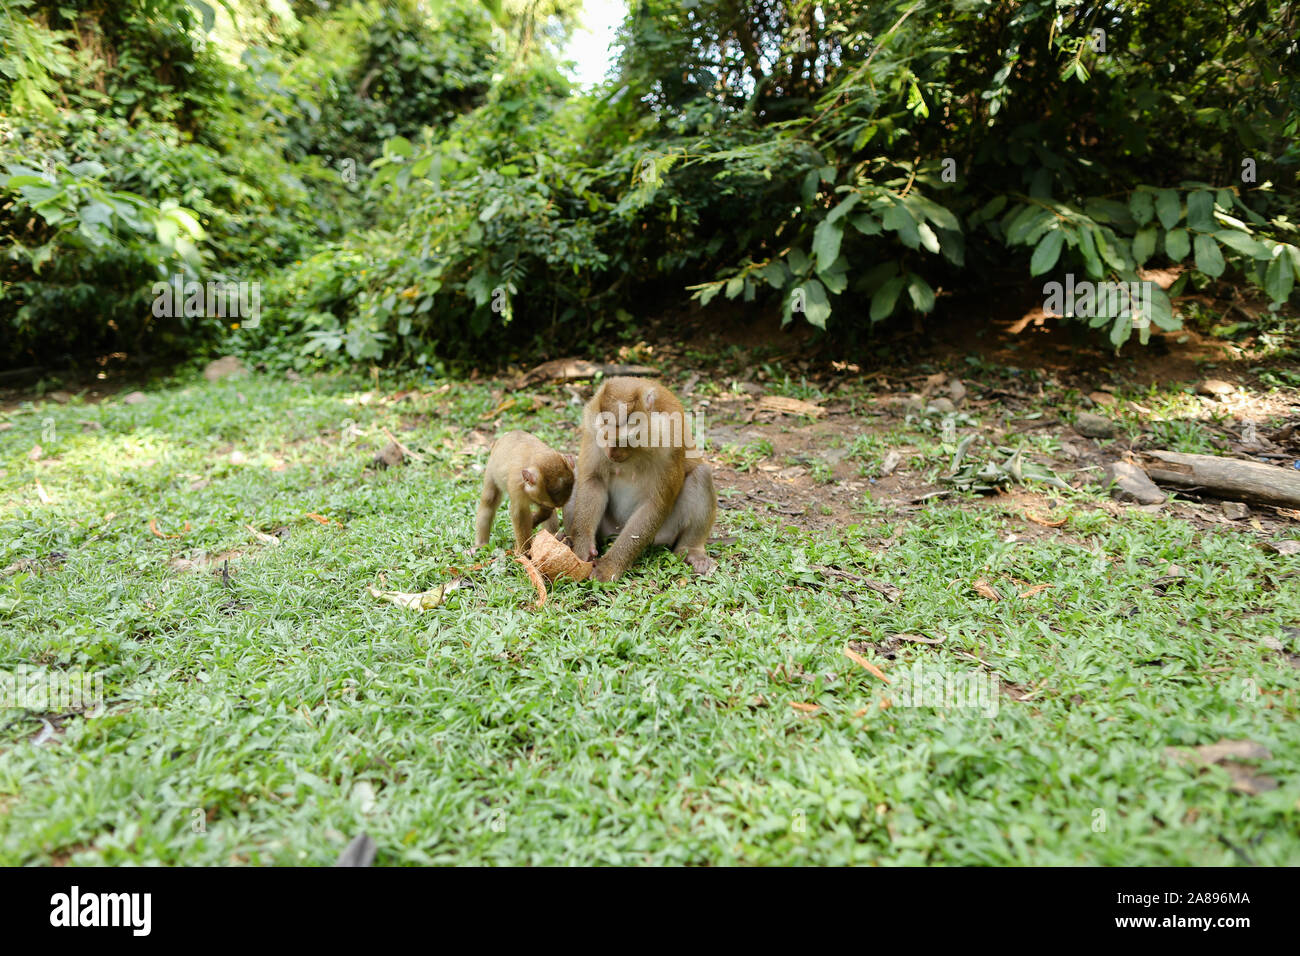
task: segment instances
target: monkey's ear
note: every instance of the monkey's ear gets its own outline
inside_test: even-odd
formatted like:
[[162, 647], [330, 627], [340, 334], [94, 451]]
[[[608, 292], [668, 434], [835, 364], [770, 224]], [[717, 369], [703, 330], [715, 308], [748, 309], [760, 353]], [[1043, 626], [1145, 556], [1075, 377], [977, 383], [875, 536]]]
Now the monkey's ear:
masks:
[[569, 454], [561, 455], [570, 469], [576, 472], [576, 467], [577, 461], [575, 455]]
[[521, 476], [525, 484], [529, 486], [534, 486], [538, 484], [539, 480], [538, 472], [533, 467], [527, 467], [521, 470]]
[[647, 412], [654, 411], [657, 393], [653, 386], [646, 390], [643, 396], [643, 404]]

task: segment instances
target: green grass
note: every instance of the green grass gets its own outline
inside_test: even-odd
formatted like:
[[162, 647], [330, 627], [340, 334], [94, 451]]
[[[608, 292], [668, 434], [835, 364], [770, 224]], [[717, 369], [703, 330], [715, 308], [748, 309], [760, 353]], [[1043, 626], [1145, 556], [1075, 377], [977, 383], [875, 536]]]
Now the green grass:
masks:
[[[721, 510], [718, 572], [703, 582], [659, 550], [616, 585], [561, 584], [541, 611], [522, 569], [500, 554], [510, 532], [499, 514], [492, 559], [438, 608], [417, 614], [370, 597], [366, 587], [425, 591], [465, 570], [483, 451], [468, 440], [500, 402], [487, 385], [460, 384], [395, 405], [360, 404], [368, 381], [253, 378], [211, 385], [188, 379], [151, 391], [147, 403], [23, 407], [0, 434], [0, 568], [35, 561], [0, 577], [0, 669], [36, 664], [103, 675], [108, 703], [102, 716], [52, 719], [59, 732], [37, 746], [42, 714], [0, 709], [0, 863], [326, 864], [362, 829], [379, 843], [378, 863], [469, 863], [1300, 864], [1298, 670], [1262, 643], [1272, 637], [1297, 652], [1298, 560], [1259, 551], [1251, 536], [1130, 510], [1115, 518], [1081, 496], [1056, 508], [1069, 523], [1045, 534], [993, 501], [946, 501], [903, 515], [864, 498], [859, 521], [817, 533], [754, 511]], [[879, 705], [889, 688], [841, 654], [848, 640], [894, 678], [913, 663], [960, 676], [988, 667], [1017, 692], [997, 698], [997, 711]], [[1164, 749], [1252, 739], [1273, 753], [1255, 768], [1278, 779], [1279, 789], [1254, 795], [1231, 791], [1228, 772], [1171, 763]], [[503, 412], [499, 428], [526, 427], [573, 449], [576, 408]], [[427, 460], [384, 471], [367, 471], [385, 424]], [[173, 556], [239, 550], [230, 577], [168, 568]], [[903, 591], [895, 604], [826, 566], [889, 582]], [[894, 633], [946, 638], [941, 646], [899, 642], [892, 661], [874, 647]], [[1152, 586], [1172, 562], [1186, 574], [1162, 593]], [[279, 546], [259, 542], [245, 525], [266, 533], [288, 528]], [[996, 603], [971, 589], [982, 577], [1006, 597]], [[53, 465], [28, 460], [36, 443]], [[1021, 600], [1027, 584], [1053, 587]]]

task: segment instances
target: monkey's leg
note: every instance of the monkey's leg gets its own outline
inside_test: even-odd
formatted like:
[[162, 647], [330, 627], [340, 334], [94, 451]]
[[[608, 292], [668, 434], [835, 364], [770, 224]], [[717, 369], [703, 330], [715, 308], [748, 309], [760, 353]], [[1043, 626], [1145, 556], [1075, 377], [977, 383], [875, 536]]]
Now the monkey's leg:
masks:
[[515, 551], [521, 554], [525, 554], [532, 534], [533, 526], [533, 517], [530, 503], [526, 500], [516, 500], [512, 498], [509, 504], [509, 510], [515, 538]]
[[572, 518], [566, 510], [566, 528], [573, 540], [572, 547], [577, 556], [584, 560], [594, 559], [598, 553], [595, 542], [598, 525], [605, 512], [608, 501], [608, 489], [602, 482], [588, 478], [579, 480], [580, 484], [575, 488], [572, 500]]
[[500, 502], [501, 491], [491, 479], [486, 479], [484, 484], [477, 513], [476, 524], [475, 546], [476, 550], [487, 545], [493, 521]]
[[665, 518], [665, 510], [659, 501], [651, 498], [638, 506], [605, 555], [597, 563], [592, 576], [599, 581], [612, 581], [622, 575], [653, 541]]
[[712, 530], [716, 515], [716, 496], [710, 466], [701, 461], [686, 476], [671, 513], [654, 539], [654, 544], [669, 546], [699, 574], [709, 574], [716, 566], [716, 562], [707, 555], [705, 547]]

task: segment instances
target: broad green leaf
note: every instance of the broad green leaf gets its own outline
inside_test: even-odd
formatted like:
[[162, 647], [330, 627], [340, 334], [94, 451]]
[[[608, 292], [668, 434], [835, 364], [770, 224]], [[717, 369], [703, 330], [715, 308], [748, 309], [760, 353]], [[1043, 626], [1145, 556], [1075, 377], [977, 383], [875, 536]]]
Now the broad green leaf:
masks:
[[1156, 191], [1155, 206], [1156, 212], [1162, 225], [1167, 231], [1172, 230], [1176, 227], [1182, 216], [1179, 197], [1177, 192], [1171, 189], [1160, 189]]
[[1289, 258], [1284, 252], [1275, 256], [1268, 266], [1265, 276], [1264, 288], [1274, 303], [1282, 303], [1288, 301], [1293, 288], [1295, 277]]
[[1055, 229], [1045, 234], [1039, 242], [1032, 255], [1030, 265], [1032, 276], [1040, 275], [1052, 269], [1058, 260], [1064, 241], [1064, 235], [1060, 229]]
[[1227, 247], [1256, 259], [1269, 259], [1269, 250], [1263, 243], [1246, 233], [1235, 230], [1219, 230], [1213, 234], [1215, 239]]
[[923, 314], [932, 311], [935, 301], [935, 293], [928, 283], [919, 275], [912, 273], [908, 277], [908, 293], [914, 308]]
[[1211, 236], [1204, 234], [1197, 234], [1194, 244], [1196, 266], [1199, 271], [1214, 278], [1218, 278], [1223, 273], [1225, 265], [1222, 255], [1215, 240]]
[[852, 193], [830, 210], [825, 221], [835, 222], [847, 215], [862, 198], [861, 194], [857, 193]]
[[1132, 241], [1132, 254], [1138, 265], [1142, 264], [1154, 253], [1157, 237], [1157, 226], [1149, 223], [1138, 230]]
[[923, 247], [932, 253], [938, 253], [940, 248], [940, 244], [937, 236], [929, 224], [923, 222], [917, 223], [917, 230]]
[[1086, 272], [1094, 279], [1100, 279], [1105, 275], [1105, 270], [1097, 251], [1092, 229], [1084, 227], [1077, 230], [1080, 251], [1084, 258]]
[[1211, 232], [1218, 229], [1213, 217], [1214, 195], [1207, 190], [1198, 190], [1189, 194], [1187, 198], [1187, 222], [1189, 227], [1201, 232]]
[[1152, 283], [1150, 290], [1152, 305], [1152, 312], [1151, 321], [1158, 327], [1166, 331], [1176, 331], [1182, 327], [1181, 320], [1173, 314], [1172, 303], [1166, 292]]
[[879, 220], [869, 213], [863, 213], [854, 217], [851, 221], [855, 228], [864, 235], [871, 236], [876, 236], [882, 234], [882, 226]]
[[919, 247], [921, 240], [916, 221], [908, 209], [901, 203], [895, 203], [889, 208], [884, 217], [883, 224], [886, 229], [896, 231], [901, 241], [910, 248], [915, 249]]
[[905, 276], [895, 276], [884, 283], [875, 293], [872, 298], [870, 312], [870, 318], [873, 322], [882, 320], [892, 314], [899, 294], [904, 286]]
[[1190, 250], [1190, 244], [1189, 235], [1186, 229], [1179, 228], [1170, 230], [1165, 235], [1165, 251], [1167, 256], [1175, 261], [1180, 261], [1185, 258]]
[[1129, 204], [1130, 211], [1136, 223], [1140, 226], [1145, 226], [1150, 223], [1154, 215], [1154, 199], [1150, 192], [1143, 190], [1137, 190], [1131, 194]]
[[822, 220], [815, 229], [812, 247], [813, 253], [816, 258], [816, 266], [818, 273], [827, 270], [839, 255], [840, 248], [843, 237], [843, 223], [829, 218]]
[[832, 309], [824, 287], [817, 279], [810, 279], [794, 289], [795, 293], [800, 289], [804, 290], [805, 308], [804, 317], [813, 326], [824, 329], [826, 325], [826, 320], [830, 316]]

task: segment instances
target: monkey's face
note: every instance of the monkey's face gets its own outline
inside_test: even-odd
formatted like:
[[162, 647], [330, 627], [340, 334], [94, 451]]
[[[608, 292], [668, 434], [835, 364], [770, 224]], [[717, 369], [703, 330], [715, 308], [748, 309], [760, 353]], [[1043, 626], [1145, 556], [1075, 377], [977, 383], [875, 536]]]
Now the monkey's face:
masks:
[[615, 463], [626, 462], [638, 449], [647, 446], [649, 434], [648, 421], [655, 406], [653, 390], [640, 391], [619, 380], [613, 380], [604, 386], [599, 394], [595, 423], [597, 444], [607, 459]]
[[574, 483], [574, 456], [556, 454], [546, 460], [542, 469], [528, 468], [523, 474], [525, 491], [536, 504], [553, 509], [562, 508], [566, 505], [571, 494]]

